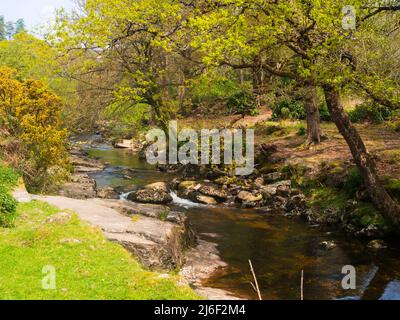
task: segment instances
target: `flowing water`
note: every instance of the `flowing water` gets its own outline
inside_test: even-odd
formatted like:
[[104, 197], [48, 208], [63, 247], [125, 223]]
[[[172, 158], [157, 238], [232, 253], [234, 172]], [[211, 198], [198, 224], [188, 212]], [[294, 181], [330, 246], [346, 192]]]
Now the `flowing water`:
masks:
[[[256, 273], [263, 299], [300, 299], [301, 270], [304, 270], [304, 299], [400, 299], [400, 243], [389, 243], [389, 249], [377, 250], [367, 249], [365, 242], [353, 238], [312, 227], [300, 219], [289, 219], [280, 215], [258, 213], [253, 210], [227, 208], [222, 206], [210, 207], [195, 204], [174, 195], [174, 208], [183, 212], [187, 215], [194, 229], [203, 239], [217, 243], [221, 258], [230, 266], [225, 270], [221, 270], [206, 282], [207, 286], [228, 290], [243, 298], [258, 299], [251, 283], [253, 279], [248, 262], [251, 258]], [[106, 170], [93, 175], [100, 186], [139, 186], [155, 182], [172, 180], [173, 175], [159, 172], [130, 152], [102, 146], [90, 150], [90, 155], [109, 165]], [[357, 271], [357, 289], [348, 291], [342, 290], [342, 268], [346, 265], [353, 265]], [[324, 241], [334, 241], [338, 246], [332, 250], [323, 250], [319, 244]], [[127, 168], [136, 169], [133, 179], [125, 179], [123, 172]]]

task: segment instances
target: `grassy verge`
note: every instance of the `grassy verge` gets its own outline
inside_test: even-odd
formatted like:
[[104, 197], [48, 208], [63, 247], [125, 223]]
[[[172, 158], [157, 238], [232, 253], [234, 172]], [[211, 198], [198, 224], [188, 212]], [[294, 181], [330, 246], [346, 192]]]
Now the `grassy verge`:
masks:
[[19, 178], [19, 177], [18, 173], [13, 170], [13, 169], [1, 164], [1, 161], [0, 163], [0, 187], [4, 188], [7, 190], [9, 190], [16, 186], [18, 182]]
[[[37, 201], [26, 204], [19, 204], [17, 209], [18, 217], [13, 228], [0, 228], [0, 299], [124, 299], [194, 299], [198, 298], [190, 288], [177, 285], [176, 280], [172, 274], [167, 278], [143, 269], [128, 252], [118, 245], [107, 241], [99, 230], [89, 227], [72, 214], [60, 215], [58, 209]], [[42, 285], [42, 279], [47, 275], [43, 273], [44, 266], [53, 266], [56, 271], [56, 290], [43, 290]]]

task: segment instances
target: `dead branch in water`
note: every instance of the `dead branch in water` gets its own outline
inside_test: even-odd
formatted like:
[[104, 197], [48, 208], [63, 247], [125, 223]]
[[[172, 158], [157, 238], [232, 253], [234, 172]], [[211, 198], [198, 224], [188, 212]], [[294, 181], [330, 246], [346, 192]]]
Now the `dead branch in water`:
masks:
[[262, 298], [258, 283], [256, 276], [251, 260], [249, 260], [249, 263], [251, 271], [252, 272], [255, 283], [255, 287], [251, 281], [251, 284], [257, 293], [260, 301], [261, 299], [262, 301]]
[[301, 273], [301, 299], [303, 302], [304, 298], [304, 270], [302, 270]]

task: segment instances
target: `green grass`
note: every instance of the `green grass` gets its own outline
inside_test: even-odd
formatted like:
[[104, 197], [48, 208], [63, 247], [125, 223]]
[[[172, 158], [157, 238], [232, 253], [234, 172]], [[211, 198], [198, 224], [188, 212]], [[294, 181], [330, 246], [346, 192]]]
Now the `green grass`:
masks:
[[5, 189], [9, 190], [16, 186], [18, 183], [19, 178], [19, 174], [13, 169], [9, 167], [1, 165], [1, 162], [0, 165], [0, 187], [4, 187]]
[[[0, 299], [48, 299], [52, 300], [75, 299], [91, 300], [106, 299], [120, 300], [131, 299], [196, 299], [200, 298], [188, 287], [176, 284], [176, 277], [172, 274], [167, 278], [162, 277], [158, 274], [144, 270], [136, 260], [119, 245], [106, 241], [101, 232], [83, 223], [73, 213], [68, 221], [49, 222], [49, 218], [58, 213], [58, 209], [40, 202], [34, 201], [29, 204], [18, 204], [18, 218], [14, 228], [0, 228]], [[56, 290], [46, 290], [42, 289], [43, 270], [44, 266], [54, 266], [56, 270]]]

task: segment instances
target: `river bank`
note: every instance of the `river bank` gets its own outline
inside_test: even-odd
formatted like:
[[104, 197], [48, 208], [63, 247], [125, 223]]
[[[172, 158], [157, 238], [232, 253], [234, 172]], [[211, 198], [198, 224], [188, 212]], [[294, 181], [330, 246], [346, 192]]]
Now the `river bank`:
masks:
[[[210, 278], [202, 281], [203, 285], [232, 292], [243, 298], [255, 299], [256, 295], [250, 284], [252, 277], [248, 265], [248, 258], [253, 260], [264, 297], [271, 299], [298, 299], [299, 276], [302, 269], [306, 270], [307, 298], [341, 298], [350, 296], [340, 287], [341, 269], [344, 264], [354, 264], [360, 272], [359, 278], [360, 288], [368, 287], [369, 291], [359, 289], [349, 295], [361, 298], [382, 295], [388, 285], [399, 278], [394, 256], [398, 254], [397, 244], [390, 242], [389, 248], [378, 250], [368, 248], [369, 240], [355, 239], [339, 232], [334, 233], [322, 225], [309, 224], [297, 215], [291, 217], [276, 213], [237, 207], [228, 207], [224, 204], [208, 206], [200, 205], [191, 201], [180, 198], [180, 203], [173, 202], [169, 207], [184, 214], [200, 239], [215, 244], [221, 258], [226, 265], [215, 272]], [[129, 151], [101, 147], [96, 149], [92, 147], [87, 151], [92, 159], [100, 160], [107, 168], [103, 171], [90, 174], [100, 188], [108, 186], [122, 193], [140, 189], [149, 184], [162, 180], [173, 182], [176, 174], [151, 168], [134, 154]], [[373, 290], [367, 276], [374, 266], [379, 266], [380, 270], [374, 278]], [[122, 173], [128, 168], [135, 171], [131, 180], [127, 179]], [[393, 268], [382, 268], [382, 261]], [[365, 250], [369, 251], [368, 257], [364, 256]]]

